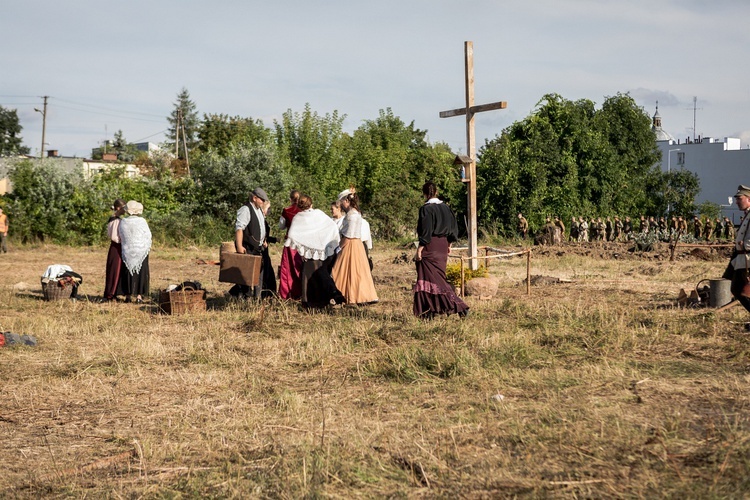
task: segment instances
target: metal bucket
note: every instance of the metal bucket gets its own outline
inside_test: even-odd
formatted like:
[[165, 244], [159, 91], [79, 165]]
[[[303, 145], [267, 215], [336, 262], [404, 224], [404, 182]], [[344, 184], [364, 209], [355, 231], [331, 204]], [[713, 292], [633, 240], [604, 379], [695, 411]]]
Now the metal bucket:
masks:
[[731, 281], [724, 279], [709, 279], [710, 284], [709, 307], [719, 308], [727, 304], [732, 300], [731, 289]]

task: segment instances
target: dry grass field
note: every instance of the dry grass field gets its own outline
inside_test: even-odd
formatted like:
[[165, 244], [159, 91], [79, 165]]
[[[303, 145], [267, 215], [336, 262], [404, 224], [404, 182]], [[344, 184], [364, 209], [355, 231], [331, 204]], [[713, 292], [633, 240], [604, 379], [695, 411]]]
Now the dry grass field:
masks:
[[[497, 296], [486, 301], [468, 298], [470, 317], [419, 321], [411, 315], [413, 264], [401, 262], [402, 248], [376, 247], [374, 276], [381, 300], [377, 305], [308, 313], [293, 303], [269, 301], [262, 305], [226, 301], [216, 266], [198, 264], [195, 259], [218, 259], [218, 248], [154, 249], [151, 256], [152, 304], [98, 303], [104, 280], [105, 248], [44, 247], [17, 248], [0, 258], [0, 330], [37, 336], [38, 347], [0, 348], [0, 498], [297, 498], [301, 497], [578, 498], [738, 498], [750, 496], [750, 337], [742, 326], [750, 317], [740, 306], [718, 313], [710, 309], [679, 309], [674, 304], [679, 290], [721, 274], [727, 259], [681, 258], [671, 263], [658, 254], [632, 255], [623, 247], [582, 252], [570, 247], [534, 252], [531, 274], [563, 278], [571, 282], [534, 287], [525, 295], [525, 260], [493, 261], [489, 273], [502, 279]], [[207, 313], [169, 316], [157, 313], [152, 300], [159, 288], [186, 280], [200, 280], [209, 291]], [[84, 276], [81, 301], [41, 301], [40, 274], [52, 263], [65, 263]]]

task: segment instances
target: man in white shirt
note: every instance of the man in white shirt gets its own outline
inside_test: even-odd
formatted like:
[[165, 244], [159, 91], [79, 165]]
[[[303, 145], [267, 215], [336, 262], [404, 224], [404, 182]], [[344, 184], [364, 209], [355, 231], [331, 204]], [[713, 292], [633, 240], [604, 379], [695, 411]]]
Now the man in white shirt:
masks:
[[[248, 203], [238, 210], [235, 227], [235, 242], [236, 252], [244, 254], [261, 255], [263, 249], [266, 245], [266, 227], [263, 206], [268, 200], [266, 192], [261, 188], [256, 188], [252, 192]], [[261, 267], [259, 285], [252, 288], [246, 285], [237, 285], [230, 290], [230, 294], [236, 295], [240, 293], [257, 298], [261, 297], [263, 278], [263, 271]]]

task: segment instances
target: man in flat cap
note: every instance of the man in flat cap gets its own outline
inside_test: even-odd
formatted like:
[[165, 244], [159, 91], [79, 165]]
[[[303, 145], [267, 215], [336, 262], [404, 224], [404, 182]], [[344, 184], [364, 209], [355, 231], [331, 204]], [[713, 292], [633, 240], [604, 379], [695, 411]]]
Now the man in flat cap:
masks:
[[[244, 205], [238, 210], [235, 227], [235, 245], [237, 253], [256, 255], [260, 256], [266, 244], [266, 226], [263, 208], [268, 199], [266, 192], [260, 187], [254, 189], [250, 195], [248, 203]], [[231, 289], [229, 293], [236, 296], [242, 294], [260, 299], [262, 290], [263, 276], [263, 269], [261, 269], [259, 285], [252, 288], [246, 285], [237, 285]]]
[[[734, 197], [739, 209], [743, 211], [744, 215], [738, 231], [735, 238], [735, 248], [728, 266], [723, 276], [726, 279], [732, 280], [731, 289], [732, 295], [750, 312], [750, 283], [747, 282], [750, 275], [750, 261], [747, 256], [750, 251], [750, 217], [747, 216], [750, 211], [750, 187], [744, 185], [740, 185]], [[746, 323], [746, 329], [750, 329], [750, 323]]]

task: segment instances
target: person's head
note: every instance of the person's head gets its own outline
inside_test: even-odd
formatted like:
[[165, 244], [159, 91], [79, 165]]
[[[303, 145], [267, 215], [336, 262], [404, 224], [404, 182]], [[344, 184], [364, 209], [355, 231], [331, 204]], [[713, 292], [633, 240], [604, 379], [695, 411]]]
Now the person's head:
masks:
[[437, 186], [431, 181], [427, 181], [422, 188], [422, 193], [425, 198], [429, 200], [429, 199], [436, 198], [438, 193]]
[[359, 200], [357, 196], [354, 188], [349, 188], [351, 189], [346, 190], [339, 194], [338, 200], [343, 211], [347, 212], [352, 209], [359, 210]]
[[312, 202], [313, 204], [311, 197], [307, 195], [300, 195], [297, 202], [297, 207], [302, 211], [312, 208]]
[[300, 198], [300, 193], [299, 191], [295, 189], [290, 192], [290, 201], [292, 205], [297, 204]]
[[334, 219], [338, 219], [343, 216], [342, 215], [342, 210], [340, 204], [339, 200], [332, 202], [330, 208], [331, 214]]
[[264, 203], [270, 201], [265, 191], [262, 188], [258, 187], [251, 192], [250, 198], [250, 202], [258, 208], [262, 210]]
[[115, 214], [119, 215], [123, 213], [124, 213], [126, 204], [125, 203], [122, 199], [115, 199], [113, 203], [111, 208]]
[[132, 216], [139, 216], [143, 214], [143, 208], [144, 208], [142, 204], [134, 200], [129, 200], [125, 206], [125, 209], [128, 214]]
[[271, 204], [270, 200], [268, 201], [264, 201], [262, 204], [261, 209], [265, 217], [266, 216], [267, 216], [270, 210]]
[[750, 187], [743, 185], [739, 185], [737, 192], [734, 196], [734, 198], [737, 203], [738, 208], [744, 211], [750, 208]]

